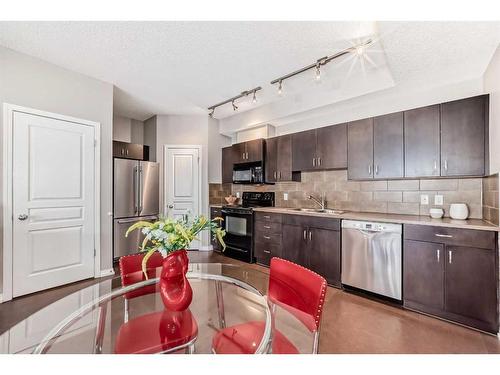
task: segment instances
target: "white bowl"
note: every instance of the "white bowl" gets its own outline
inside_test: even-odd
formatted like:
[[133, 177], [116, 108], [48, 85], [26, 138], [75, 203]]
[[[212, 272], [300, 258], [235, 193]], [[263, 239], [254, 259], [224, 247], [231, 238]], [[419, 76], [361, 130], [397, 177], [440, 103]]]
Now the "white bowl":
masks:
[[444, 213], [443, 209], [439, 208], [431, 208], [429, 211], [430, 216], [433, 218], [438, 219], [443, 217]]

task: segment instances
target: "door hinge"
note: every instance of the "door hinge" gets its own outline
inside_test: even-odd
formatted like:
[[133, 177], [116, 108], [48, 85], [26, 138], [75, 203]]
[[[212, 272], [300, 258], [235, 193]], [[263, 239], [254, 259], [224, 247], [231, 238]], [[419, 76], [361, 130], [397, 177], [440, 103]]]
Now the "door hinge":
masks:
[[94, 257], [96, 257], [96, 249], [94, 247]]
[[97, 145], [97, 139], [94, 139], [94, 147], [98, 146]]

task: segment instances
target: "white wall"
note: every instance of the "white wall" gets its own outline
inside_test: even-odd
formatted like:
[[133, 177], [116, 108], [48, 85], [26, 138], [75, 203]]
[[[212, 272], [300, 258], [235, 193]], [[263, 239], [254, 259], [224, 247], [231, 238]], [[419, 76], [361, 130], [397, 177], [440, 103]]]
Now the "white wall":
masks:
[[[484, 93], [482, 76], [478, 75], [475, 79], [459, 82], [451, 82], [447, 84], [433, 87], [432, 83], [410, 82], [399, 84], [394, 87], [358, 97], [289, 116], [272, 120], [266, 117], [265, 113], [260, 113], [259, 108], [219, 120], [221, 133], [229, 135], [236, 131], [255, 124], [255, 119], [259, 119], [260, 123], [269, 123], [276, 126], [278, 135], [351, 121], [374, 116], [453, 100], [465, 97], [477, 95]], [[290, 113], [295, 113], [294, 109], [290, 107]]]
[[143, 144], [144, 140], [144, 123], [141, 121], [113, 114], [113, 140], [130, 143]]
[[208, 118], [208, 183], [222, 183], [222, 171], [221, 167], [222, 163], [222, 154], [221, 150], [223, 147], [230, 146], [232, 142], [230, 137], [227, 137], [219, 133], [219, 121], [212, 118]]
[[490, 94], [489, 134], [490, 140], [489, 146], [490, 154], [490, 174], [492, 174], [500, 172], [500, 91], [500, 45], [496, 51], [484, 75], [484, 90]]
[[[94, 121], [101, 123], [101, 210], [100, 214], [101, 222], [101, 269], [107, 269], [112, 267], [112, 218], [107, 214], [112, 212], [112, 128], [113, 106], [113, 85], [67, 70], [46, 62], [12, 50], [0, 47], [0, 103], [8, 103], [61, 114]], [[0, 222], [0, 257], [2, 248], [3, 223]], [[3, 114], [0, 112], [0, 131], [3, 131]], [[0, 170], [2, 167], [2, 145], [0, 141]], [[0, 175], [0, 197], [2, 186], [2, 171]], [[4, 215], [0, 208], [0, 221]]]

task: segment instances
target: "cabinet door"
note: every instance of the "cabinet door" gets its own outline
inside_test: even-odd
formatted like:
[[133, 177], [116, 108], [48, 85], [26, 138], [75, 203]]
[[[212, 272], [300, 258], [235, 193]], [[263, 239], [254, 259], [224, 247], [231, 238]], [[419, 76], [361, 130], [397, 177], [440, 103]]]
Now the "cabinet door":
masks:
[[498, 316], [497, 315], [497, 286], [498, 280], [496, 274], [495, 250], [491, 250], [468, 247], [450, 246], [446, 246], [446, 296], [445, 303], [446, 311], [466, 317], [484, 322], [491, 323], [495, 329]]
[[234, 144], [231, 147], [231, 151], [232, 155], [231, 156], [233, 163], [244, 163], [247, 161], [246, 158], [246, 151], [245, 142]]
[[277, 176], [280, 181], [292, 181], [292, 135], [285, 135], [277, 138], [278, 139], [277, 152]]
[[234, 151], [231, 145], [230, 147], [226, 147], [222, 149], [222, 183], [232, 183], [233, 165], [233, 161]]
[[273, 138], [266, 139], [266, 147], [265, 168], [265, 182], [276, 182], [278, 174], [278, 137]]
[[348, 123], [348, 175], [349, 179], [368, 179], [373, 178], [373, 119], [369, 118]]
[[485, 95], [441, 104], [441, 176], [480, 176], [485, 174]]
[[336, 231], [314, 228], [310, 230], [310, 245], [307, 252], [308, 256], [308, 265], [310, 269], [324, 277], [330, 285], [340, 286], [340, 232]]
[[309, 131], [301, 132], [292, 134], [292, 171], [303, 171], [315, 169], [316, 162], [316, 130], [311, 130]]
[[254, 162], [261, 161], [263, 160], [264, 144], [264, 140], [262, 139], [258, 139], [246, 142], [245, 143], [245, 147], [246, 157], [245, 161], [248, 162]]
[[418, 304], [420, 309], [425, 311], [426, 307], [432, 310], [442, 310], [444, 306], [444, 260], [445, 262], [444, 248], [442, 244], [409, 240], [404, 240], [403, 273], [404, 277], [403, 284], [403, 293], [405, 304], [413, 302]]
[[421, 177], [440, 176], [440, 109], [439, 105], [433, 105], [404, 112], [404, 134], [405, 156], [405, 177]]
[[382, 116], [375, 117], [373, 121], [374, 157], [374, 178], [400, 178], [404, 176], [403, 165], [403, 111]]
[[307, 244], [307, 229], [299, 226], [290, 225], [284, 224], [282, 227], [282, 254], [283, 258], [290, 261], [301, 265], [307, 267], [306, 257], [305, 256]]
[[347, 124], [340, 124], [317, 129], [317, 146], [318, 168], [325, 169], [343, 169], [347, 168]]

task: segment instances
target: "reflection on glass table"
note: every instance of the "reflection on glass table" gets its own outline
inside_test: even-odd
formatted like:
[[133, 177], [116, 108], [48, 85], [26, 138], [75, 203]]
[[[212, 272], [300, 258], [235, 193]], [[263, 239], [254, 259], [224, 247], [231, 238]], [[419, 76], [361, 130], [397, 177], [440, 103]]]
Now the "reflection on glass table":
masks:
[[[103, 281], [58, 300], [22, 321], [0, 336], [0, 353], [160, 353], [214, 353], [215, 338], [223, 331], [253, 321], [260, 326], [259, 334], [252, 336], [248, 343], [254, 353], [271, 353], [273, 333], [278, 330], [292, 343], [298, 352], [311, 352], [311, 344], [317, 336], [292, 309], [268, 301], [267, 296], [269, 274], [248, 267], [244, 268], [236, 265], [191, 263], [187, 275], [193, 290], [193, 299], [188, 309], [182, 312], [172, 312], [165, 309], [157, 288], [158, 278], [151, 278], [123, 288], [119, 277]], [[161, 269], [155, 269], [156, 277]], [[124, 297], [132, 294], [133, 298]]]

